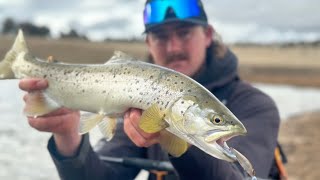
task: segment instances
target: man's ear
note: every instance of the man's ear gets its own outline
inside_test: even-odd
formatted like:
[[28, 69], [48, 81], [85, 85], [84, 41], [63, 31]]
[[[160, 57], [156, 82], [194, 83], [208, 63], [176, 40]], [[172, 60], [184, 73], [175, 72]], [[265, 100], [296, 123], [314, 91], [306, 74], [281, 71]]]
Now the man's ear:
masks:
[[206, 42], [206, 46], [209, 47], [213, 40], [213, 37], [215, 33], [215, 31], [213, 27], [214, 26], [208, 25], [209, 26], [205, 27]]
[[150, 41], [149, 38], [150, 38], [148, 34], [147, 34], [145, 38], [145, 42], [149, 48], [150, 45]]

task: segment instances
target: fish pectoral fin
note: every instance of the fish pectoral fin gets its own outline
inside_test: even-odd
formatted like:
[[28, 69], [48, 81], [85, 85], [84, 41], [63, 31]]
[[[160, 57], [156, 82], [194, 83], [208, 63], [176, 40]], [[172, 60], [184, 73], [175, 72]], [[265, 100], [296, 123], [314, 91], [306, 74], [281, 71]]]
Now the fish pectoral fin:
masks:
[[104, 114], [95, 114], [89, 117], [85, 116], [81, 116], [80, 121], [79, 130], [79, 134], [84, 134], [88, 132], [96, 126], [96, 125], [102, 121], [105, 116]]
[[24, 109], [24, 113], [26, 116], [30, 116], [35, 117], [47, 114], [61, 107], [58, 103], [53, 100], [43, 92], [41, 91], [36, 91], [29, 93], [28, 97], [26, 100], [26, 106]]
[[160, 132], [160, 142], [159, 142], [162, 148], [168, 152], [171, 155], [175, 157], [179, 157], [187, 151], [188, 147], [188, 143], [180, 138], [165, 130], [164, 130]]
[[143, 112], [141, 118], [140, 117], [139, 127], [144, 131], [148, 133], [153, 133], [161, 131], [163, 129], [164, 129], [169, 126], [167, 122], [164, 120], [164, 116], [165, 114], [159, 108], [157, 104], [154, 104], [151, 106]]
[[99, 122], [98, 126], [100, 130], [100, 131], [104, 136], [107, 141], [110, 141], [113, 137], [115, 133], [116, 129], [117, 122], [117, 118], [104, 117], [104, 119], [103, 120]]

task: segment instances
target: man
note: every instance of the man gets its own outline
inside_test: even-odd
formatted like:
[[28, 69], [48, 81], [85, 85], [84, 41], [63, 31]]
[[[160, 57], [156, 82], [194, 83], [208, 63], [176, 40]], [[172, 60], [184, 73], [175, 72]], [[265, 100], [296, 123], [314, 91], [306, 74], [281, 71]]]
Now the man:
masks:
[[[183, 73], [193, 78], [206, 87], [230, 109], [243, 123], [248, 131], [248, 135], [244, 137], [237, 137], [230, 140], [228, 144], [241, 152], [252, 162], [258, 177], [267, 178], [273, 162], [273, 154], [276, 146], [279, 123], [279, 117], [277, 109], [273, 101], [266, 95], [239, 79], [237, 72], [237, 59], [233, 53], [220, 42], [216, 40], [217, 35], [212, 26], [208, 24], [207, 17], [200, 0], [148, 0], [145, 7], [144, 16], [146, 39], [150, 55], [150, 61], [156, 64], [170, 68]], [[139, 169], [106, 163], [99, 159], [99, 155], [104, 155], [118, 157], [136, 157], [160, 160], [170, 160], [181, 179], [245, 179], [245, 174], [241, 168], [233, 163], [229, 163], [212, 157], [193, 146], [189, 148], [187, 152], [178, 158], [171, 157], [166, 153], [162, 151], [157, 143], [159, 134], [149, 134], [144, 132], [137, 126], [141, 115], [141, 110], [135, 109], [130, 109], [125, 113], [123, 126], [118, 125], [115, 137], [109, 142], [102, 140], [98, 143], [95, 152], [89, 142], [88, 135], [80, 136], [77, 131], [80, 117], [79, 112], [66, 109], [61, 109], [46, 116], [37, 118], [27, 117], [30, 125], [40, 131], [52, 132], [53, 136], [49, 141], [48, 148], [60, 175], [61, 179], [133, 179], [138, 173]], [[20, 81], [20, 88], [29, 92], [44, 89], [49, 85], [45, 79], [25, 79]], [[28, 93], [24, 98], [27, 104]]]

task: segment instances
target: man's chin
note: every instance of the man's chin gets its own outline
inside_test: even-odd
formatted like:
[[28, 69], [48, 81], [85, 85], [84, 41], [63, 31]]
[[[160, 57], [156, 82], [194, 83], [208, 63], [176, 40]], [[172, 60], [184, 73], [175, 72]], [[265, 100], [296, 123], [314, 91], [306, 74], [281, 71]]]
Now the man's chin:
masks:
[[169, 68], [181, 73], [185, 74], [185, 75], [189, 76], [189, 74], [188, 67], [186, 66], [170, 66]]
[[169, 63], [168, 66], [168, 67], [177, 71], [182, 70], [186, 68], [187, 68], [187, 61], [179, 60], [181, 61], [174, 61]]

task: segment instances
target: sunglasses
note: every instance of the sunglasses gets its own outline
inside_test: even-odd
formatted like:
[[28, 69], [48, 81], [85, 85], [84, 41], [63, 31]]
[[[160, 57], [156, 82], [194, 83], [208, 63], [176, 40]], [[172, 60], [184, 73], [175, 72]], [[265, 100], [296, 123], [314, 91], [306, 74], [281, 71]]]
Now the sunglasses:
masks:
[[160, 23], [164, 20], [166, 13], [169, 7], [173, 9], [177, 18], [183, 19], [193, 17], [200, 16], [201, 12], [199, 5], [197, 0], [154, 0], [152, 1], [147, 3], [144, 10], [144, 24]]

